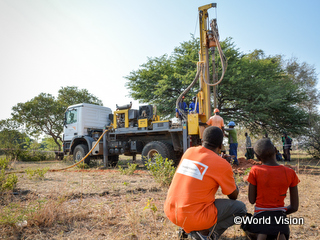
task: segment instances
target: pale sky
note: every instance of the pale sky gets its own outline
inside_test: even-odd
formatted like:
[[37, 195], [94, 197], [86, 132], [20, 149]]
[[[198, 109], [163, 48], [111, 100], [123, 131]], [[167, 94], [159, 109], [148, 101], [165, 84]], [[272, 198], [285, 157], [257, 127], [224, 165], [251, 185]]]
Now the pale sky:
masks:
[[[28, 101], [42, 92], [56, 96], [60, 87], [73, 86], [86, 89], [103, 101], [103, 105], [115, 110], [116, 104], [123, 105], [133, 101], [133, 108], [138, 108], [138, 102], [129, 98], [124, 77], [129, 75], [131, 71], [138, 70], [140, 65], [147, 62], [148, 57], [158, 57], [164, 54], [170, 55], [179, 44], [190, 39], [192, 34], [199, 38], [198, 7], [212, 2], [200, 0], [122, 0], [117, 1], [103, 0], [0, 0], [0, 56], [1, 104], [0, 119], [11, 118], [11, 110], [17, 103]], [[315, 66], [318, 74], [320, 70], [320, 52], [319, 41], [320, 37], [319, 18], [320, 1], [316, 0], [297, 1], [293, 0], [271, 0], [267, 1], [247, 0], [243, 1], [233, 0], [217, 0], [217, 9], [209, 10], [209, 18], [217, 18], [221, 40], [231, 36], [236, 46], [244, 54], [256, 49], [261, 49], [268, 55], [282, 54], [287, 58], [296, 57], [301, 61]]]

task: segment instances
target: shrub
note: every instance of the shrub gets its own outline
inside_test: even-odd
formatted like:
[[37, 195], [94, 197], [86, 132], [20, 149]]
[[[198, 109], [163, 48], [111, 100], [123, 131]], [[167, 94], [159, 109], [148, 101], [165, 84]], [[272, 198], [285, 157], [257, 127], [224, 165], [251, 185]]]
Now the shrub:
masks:
[[9, 161], [7, 158], [0, 158], [0, 170], [1, 168], [0, 177], [0, 192], [2, 192], [6, 190], [13, 190], [15, 187], [18, 181], [18, 179], [16, 175], [14, 174], [10, 174], [6, 175], [5, 173], [5, 169], [8, 167]]
[[25, 161], [43, 161], [53, 159], [55, 159], [54, 153], [50, 152], [34, 151], [28, 150], [24, 150], [26, 151], [22, 151], [18, 156], [18, 160]]
[[147, 163], [145, 164], [147, 168], [152, 174], [155, 178], [156, 182], [160, 184], [162, 186], [169, 186], [171, 183], [173, 176], [175, 172], [174, 162], [172, 160], [168, 160], [168, 158], [163, 159], [162, 155], [156, 154], [153, 159], [149, 159]]
[[127, 164], [128, 166], [128, 168], [123, 168], [120, 166], [118, 166], [119, 168], [120, 173], [123, 175], [133, 175], [135, 170], [136, 170], [137, 166], [137, 164], [133, 164], [129, 163]]
[[77, 168], [82, 169], [88, 169], [91, 167], [89, 165], [84, 162], [79, 163], [77, 166], [76, 164]]
[[5, 158], [0, 158], [0, 169], [6, 169], [9, 164], [10, 160], [9, 162], [9, 159]]
[[[15, 188], [18, 181], [18, 177], [14, 174], [9, 174], [4, 180], [2, 183], [1, 190], [2, 191], [9, 190], [13, 190]], [[3, 173], [2, 171], [1, 174], [1, 178], [2, 180]]]
[[42, 168], [44, 169], [39, 168], [35, 169], [26, 169], [25, 171], [27, 174], [30, 180], [31, 179], [36, 179], [34, 178], [44, 179], [44, 175], [48, 172], [49, 168], [48, 167], [46, 168]]

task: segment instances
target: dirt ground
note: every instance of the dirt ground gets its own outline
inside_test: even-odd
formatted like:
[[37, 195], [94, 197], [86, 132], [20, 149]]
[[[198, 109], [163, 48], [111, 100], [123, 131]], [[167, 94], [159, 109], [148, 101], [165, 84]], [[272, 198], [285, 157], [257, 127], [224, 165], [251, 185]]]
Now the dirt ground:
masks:
[[[30, 179], [26, 174], [18, 173], [19, 180], [15, 192], [0, 196], [0, 239], [117, 239], [177, 239], [177, 227], [167, 220], [163, 211], [163, 204], [166, 198], [167, 188], [161, 187], [138, 160], [139, 168], [133, 175], [121, 175], [117, 168], [113, 169], [102, 170], [99, 165], [89, 170], [70, 169], [66, 171], [46, 173], [44, 179]], [[299, 185], [300, 206], [299, 211], [291, 216], [304, 220], [302, 225], [290, 225], [291, 233], [290, 239], [320, 239], [319, 227], [320, 223], [320, 203], [318, 198], [320, 191], [320, 179], [318, 163], [312, 164], [304, 164], [305, 160], [290, 162], [290, 166], [296, 170], [301, 181]], [[253, 206], [248, 201], [246, 176], [251, 166], [260, 163], [253, 160], [246, 160], [240, 157], [240, 166], [234, 167], [235, 177], [240, 190], [239, 200], [245, 203], [249, 212], [253, 212]], [[32, 169], [48, 167], [52, 169], [62, 168], [72, 163], [67, 162], [50, 161], [35, 163], [16, 162], [12, 166], [13, 170], [18, 171], [28, 168]], [[237, 224], [229, 229], [222, 235], [221, 239], [246, 239], [244, 234]], [[123, 167], [127, 164], [128, 160], [119, 161]], [[225, 197], [219, 191], [217, 197]], [[287, 196], [286, 204], [290, 201]]]

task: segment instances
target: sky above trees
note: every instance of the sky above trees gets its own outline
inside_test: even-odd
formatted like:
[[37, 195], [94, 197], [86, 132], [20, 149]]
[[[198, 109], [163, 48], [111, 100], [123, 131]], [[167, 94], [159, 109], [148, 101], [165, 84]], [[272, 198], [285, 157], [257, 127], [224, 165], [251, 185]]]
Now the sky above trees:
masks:
[[[147, 61], [148, 57], [159, 57], [165, 54], [171, 54], [180, 43], [189, 40], [192, 33], [198, 38], [198, 7], [210, 3], [206, 1], [171, 1], [167, 0], [157, 1], [146, 1], [142, 0], [132, 1], [72, 0], [68, 1], [50, 0], [45, 1], [37, 0], [1, 0], [0, 5], [1, 26], [0, 41], [0, 77], [2, 85], [0, 97], [1, 103], [0, 119], [10, 118], [13, 106], [20, 102], [27, 102], [42, 92], [55, 95], [61, 87], [74, 86], [85, 89], [102, 100], [103, 105], [115, 110], [116, 104], [123, 105], [133, 100], [127, 96], [129, 90], [125, 88], [126, 78], [130, 72], [139, 69], [139, 66]], [[320, 51], [317, 41], [319, 39], [320, 31], [316, 26], [320, 19], [318, 12], [320, 1], [259, 1], [249, 0], [244, 2], [233, 0], [218, 0], [216, 9], [209, 11], [209, 18], [217, 17], [221, 40], [231, 37], [238, 48], [245, 53], [261, 48], [268, 55], [282, 54], [289, 58], [293, 56], [316, 67], [318, 74], [320, 70], [320, 61], [318, 55]], [[138, 101], [133, 101], [133, 107], [138, 108]]]

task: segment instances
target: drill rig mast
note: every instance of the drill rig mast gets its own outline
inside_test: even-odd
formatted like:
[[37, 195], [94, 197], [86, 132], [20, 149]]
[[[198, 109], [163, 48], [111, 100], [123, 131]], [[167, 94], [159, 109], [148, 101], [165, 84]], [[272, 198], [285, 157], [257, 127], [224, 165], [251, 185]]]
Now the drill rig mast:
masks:
[[[200, 111], [206, 116], [205, 118], [206, 120], [210, 118], [212, 110], [211, 111], [210, 86], [205, 82], [209, 82], [210, 75], [209, 72], [209, 42], [208, 35], [209, 32], [207, 28], [209, 24], [208, 23], [208, 10], [212, 7], [216, 7], [216, 3], [214, 3], [199, 7], [199, 14], [200, 36], [200, 61], [203, 65], [204, 73], [200, 79], [200, 91], [198, 95], [199, 102], [201, 103], [202, 107], [200, 107]], [[216, 42], [211, 42], [211, 44], [216, 46]]]
[[[212, 4], [205, 5], [198, 8], [199, 14], [200, 36], [200, 49], [199, 56], [198, 69], [197, 74], [194, 80], [186, 90], [181, 94], [184, 95], [194, 86], [196, 81], [199, 79], [199, 90], [197, 96], [197, 101], [199, 104], [199, 112], [190, 114], [186, 117], [188, 121], [188, 134], [192, 136], [198, 136], [202, 138], [201, 134], [200, 125], [205, 124], [210, 117], [212, 113], [211, 102], [211, 92], [210, 87], [213, 87], [215, 93], [215, 88], [223, 79], [227, 64], [219, 42], [219, 37], [216, 19], [213, 19], [209, 25], [209, 19], [208, 10], [211, 8], [216, 8], [216, 3], [210, 3]], [[220, 57], [222, 69], [222, 73], [219, 81], [216, 81], [215, 76], [214, 51], [217, 48]], [[209, 69], [210, 65], [209, 58], [209, 50], [213, 51], [213, 65], [212, 63], [213, 71], [213, 80], [210, 84], [210, 76]], [[178, 103], [180, 100], [180, 96], [177, 101], [177, 109], [178, 107]], [[216, 99], [214, 99], [215, 105], [216, 108]]]
[[[216, 8], [216, 3], [210, 3], [212, 4], [205, 5], [199, 8], [200, 39], [200, 63], [204, 63], [204, 73], [202, 78], [200, 78], [200, 90], [203, 94], [203, 112], [208, 120], [211, 115], [211, 98], [210, 87], [212, 86], [215, 88], [222, 80], [224, 76], [226, 70], [227, 64], [226, 59], [221, 48], [219, 40], [219, 36], [217, 24], [217, 19], [212, 19], [210, 24], [210, 28], [208, 30], [209, 24], [208, 13], [208, 9], [212, 8]], [[216, 47], [220, 57], [222, 69], [222, 74], [219, 81], [216, 81], [215, 77], [215, 73], [214, 54]], [[209, 50], [211, 50], [213, 54], [212, 55], [213, 80], [210, 84], [209, 63]], [[214, 99], [215, 105], [216, 108], [216, 99]]]

